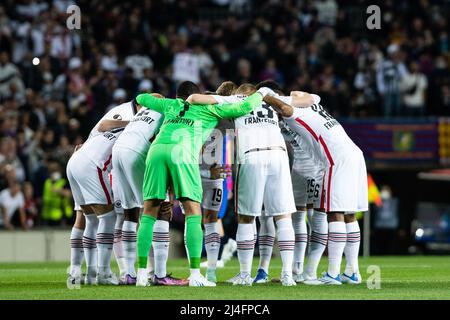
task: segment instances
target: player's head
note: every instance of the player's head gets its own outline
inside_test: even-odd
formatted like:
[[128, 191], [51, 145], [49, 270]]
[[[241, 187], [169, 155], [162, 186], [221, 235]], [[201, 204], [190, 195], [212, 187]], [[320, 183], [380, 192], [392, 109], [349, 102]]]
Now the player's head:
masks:
[[257, 90], [255, 86], [253, 84], [247, 83], [243, 83], [245, 84], [242, 84], [236, 89], [235, 94], [243, 95], [247, 95], [247, 96], [252, 94]]
[[194, 83], [190, 81], [183, 81], [178, 86], [176, 94], [177, 98], [182, 98], [180, 99], [186, 100], [191, 94], [200, 93], [200, 90], [198, 86]]
[[158, 93], [151, 93], [152, 96], [158, 98], [163, 99], [164, 97], [164, 96]]
[[263, 87], [266, 87], [273, 90], [274, 91], [278, 94], [284, 95], [284, 94], [281, 87], [276, 81], [269, 79], [270, 80], [266, 80], [262, 81], [256, 85], [256, 89], [259, 89]]
[[234, 82], [230, 81], [225, 81], [217, 88], [216, 92], [218, 95], [225, 96], [229, 96], [233, 94], [236, 90], [238, 88], [236, 84]]

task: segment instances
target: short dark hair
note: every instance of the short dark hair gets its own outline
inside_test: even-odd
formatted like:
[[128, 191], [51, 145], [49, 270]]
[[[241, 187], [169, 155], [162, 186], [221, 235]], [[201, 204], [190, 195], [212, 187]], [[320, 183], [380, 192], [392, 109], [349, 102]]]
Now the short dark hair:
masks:
[[200, 93], [200, 90], [198, 86], [194, 83], [190, 81], [183, 81], [178, 86], [176, 94], [177, 98], [182, 98], [180, 99], [186, 100], [191, 94]]
[[279, 91], [282, 92], [282, 88], [281, 87], [276, 81], [270, 79], [262, 81], [256, 85], [256, 89], [261, 89], [259, 88], [265, 87], [269, 88], [275, 91]]

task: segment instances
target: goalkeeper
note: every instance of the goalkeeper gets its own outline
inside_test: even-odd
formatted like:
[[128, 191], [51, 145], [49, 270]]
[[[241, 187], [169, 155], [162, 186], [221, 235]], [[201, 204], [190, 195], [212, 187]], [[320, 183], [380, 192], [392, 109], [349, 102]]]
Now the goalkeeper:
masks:
[[137, 242], [138, 250], [138, 263], [137, 286], [148, 286], [146, 267], [147, 258], [153, 239], [153, 227], [156, 220], [161, 202], [165, 199], [168, 186], [172, 184], [176, 198], [182, 202], [185, 212], [185, 238], [190, 267], [189, 286], [215, 286], [215, 283], [209, 281], [200, 274], [200, 264], [203, 236], [201, 225], [202, 218], [200, 204], [202, 200], [202, 187], [198, 161], [202, 146], [220, 120], [224, 118], [234, 118], [247, 114], [262, 104], [262, 99], [270, 89], [262, 88], [241, 102], [232, 104], [200, 105], [192, 105], [185, 101], [189, 95], [200, 92], [198, 86], [191, 82], [186, 81], [180, 84], [177, 90], [177, 99], [160, 99], [148, 94], [139, 94], [136, 99], [138, 104], [164, 114], [164, 121], [156, 138], [150, 148], [147, 155], [143, 189], [144, 203], [144, 212], [141, 218]]

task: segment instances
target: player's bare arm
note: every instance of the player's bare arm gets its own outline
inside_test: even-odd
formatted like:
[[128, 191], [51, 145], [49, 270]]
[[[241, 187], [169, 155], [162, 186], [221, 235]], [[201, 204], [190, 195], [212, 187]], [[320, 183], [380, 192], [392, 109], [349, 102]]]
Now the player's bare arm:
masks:
[[217, 102], [214, 98], [213, 96], [204, 94], [191, 94], [186, 101], [187, 102], [191, 104], [204, 105], [217, 104]]
[[310, 94], [306, 92], [296, 91], [292, 91], [291, 94], [292, 102], [292, 106], [295, 107], [308, 107], [314, 104], [315, 102], [313, 95]]
[[284, 117], [291, 117], [293, 113], [294, 110], [292, 106], [287, 104], [282, 101], [271, 95], [266, 95], [263, 100], [263, 101], [267, 103], [271, 106]]
[[117, 128], [121, 128], [126, 126], [127, 124], [128, 126], [129, 121], [121, 120], [104, 120], [100, 122], [98, 129], [99, 132], [104, 132], [112, 130]]
[[294, 107], [300, 107], [304, 106], [308, 107], [312, 105], [313, 104], [317, 104], [319, 103], [321, 99], [318, 95], [305, 92], [301, 91], [291, 91], [290, 95], [292, 98], [292, 103]]

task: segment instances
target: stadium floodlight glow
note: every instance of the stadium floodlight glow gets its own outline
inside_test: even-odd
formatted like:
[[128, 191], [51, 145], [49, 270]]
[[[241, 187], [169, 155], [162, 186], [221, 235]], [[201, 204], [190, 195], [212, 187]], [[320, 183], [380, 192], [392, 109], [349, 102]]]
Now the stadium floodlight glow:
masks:
[[420, 238], [423, 237], [424, 233], [424, 230], [422, 228], [418, 228], [420, 229], [417, 229], [415, 233], [416, 237]]
[[38, 57], [34, 57], [32, 60], [32, 64], [35, 65], [35, 66], [40, 64], [40, 59]]

